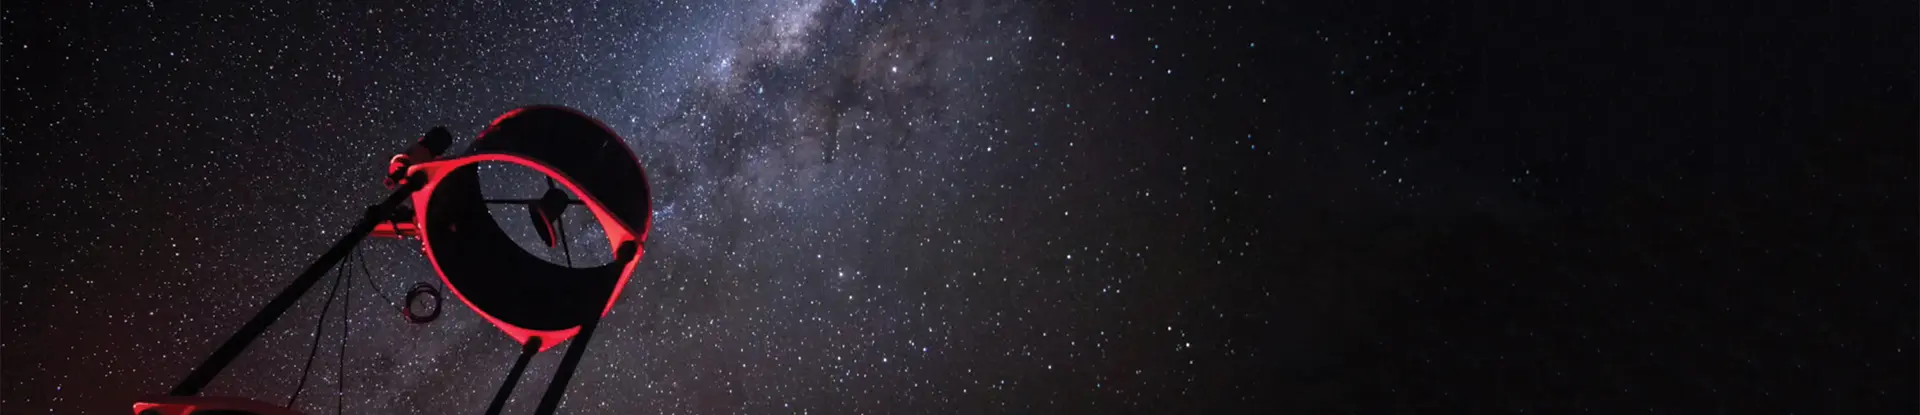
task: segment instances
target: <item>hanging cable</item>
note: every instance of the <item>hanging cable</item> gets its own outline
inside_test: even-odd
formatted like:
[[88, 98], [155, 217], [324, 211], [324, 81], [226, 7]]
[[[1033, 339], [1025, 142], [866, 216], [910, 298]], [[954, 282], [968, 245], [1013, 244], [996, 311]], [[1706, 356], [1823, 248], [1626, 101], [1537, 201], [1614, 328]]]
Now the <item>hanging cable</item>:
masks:
[[[382, 292], [376, 283], [371, 280], [371, 273], [365, 264], [364, 257], [356, 251], [351, 259], [360, 269], [363, 282], [390, 307], [398, 312], [403, 318], [412, 323], [419, 324], [430, 322], [436, 319], [440, 315], [441, 297], [438, 290], [430, 284], [425, 282], [418, 282], [409, 289], [407, 294], [401, 302], [396, 302]], [[416, 315], [410, 308], [412, 301], [422, 295], [431, 297], [435, 309], [429, 314]]]
[[[557, 220], [553, 221], [557, 224], [556, 228], [560, 244], [563, 249], [568, 267], [573, 267], [570, 248], [570, 238], [568, 238], [566, 228], [565, 214], [566, 208], [563, 204], [559, 211]], [[557, 187], [552, 177], [546, 177], [549, 193]]]
[[311, 344], [309, 354], [304, 365], [300, 379], [295, 389], [289, 398], [286, 407], [290, 409], [294, 407], [300, 394], [303, 390], [313, 362], [318, 350], [320, 339], [328, 311], [339, 289], [341, 279], [340, 266], [336, 266], [329, 272], [335, 275], [335, 280], [333, 285], [329, 290], [327, 298], [319, 315], [314, 332], [314, 339]]
[[[336, 371], [336, 415], [343, 414], [345, 389], [347, 380], [344, 374], [344, 368], [348, 357], [347, 352], [347, 344], [350, 339], [350, 334], [352, 305], [352, 283], [348, 280], [343, 301], [342, 318], [343, 316], [342, 335], [338, 349], [339, 356]], [[350, 267], [341, 278], [351, 280], [352, 271]], [[358, 258], [358, 248], [348, 255]]]
[[370, 290], [372, 291], [390, 306], [396, 309], [400, 309], [405, 306], [395, 302], [389, 297], [385, 296], [383, 292], [371, 279], [371, 273], [365, 264], [363, 256], [361, 256], [357, 247], [354, 255], [354, 259], [361, 271], [362, 280], [368, 285]]

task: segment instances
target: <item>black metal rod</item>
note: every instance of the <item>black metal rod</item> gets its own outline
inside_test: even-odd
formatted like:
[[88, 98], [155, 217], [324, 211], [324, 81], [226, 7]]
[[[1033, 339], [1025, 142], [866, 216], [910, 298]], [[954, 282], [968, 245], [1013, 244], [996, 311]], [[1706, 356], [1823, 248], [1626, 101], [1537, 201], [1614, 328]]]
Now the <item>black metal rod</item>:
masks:
[[417, 180], [408, 180], [406, 185], [400, 187], [379, 204], [369, 209], [366, 215], [346, 234], [262, 309], [171, 390], [169, 394], [173, 396], [189, 396], [196, 395], [257, 338], [288, 310], [375, 228], [377, 224], [385, 220], [386, 215], [406, 199], [418, 186]]
[[551, 415], [557, 410], [574, 372], [583, 356], [595, 328], [601, 319], [597, 315], [583, 325], [577, 335], [572, 338], [571, 342], [544, 395], [534, 413], [538, 415]]
[[531, 337], [523, 346], [523, 350], [510, 370], [507, 378], [497, 392], [485, 413], [487, 415], [496, 415], [500, 414], [525, 369], [533, 356], [540, 351], [541, 343], [541, 337]]
[[564, 214], [562, 220], [558, 221], [556, 226], [560, 244], [564, 251], [567, 264], [569, 268], [573, 267], [573, 263], [571, 258], [570, 245], [570, 240], [567, 236], [567, 228]]

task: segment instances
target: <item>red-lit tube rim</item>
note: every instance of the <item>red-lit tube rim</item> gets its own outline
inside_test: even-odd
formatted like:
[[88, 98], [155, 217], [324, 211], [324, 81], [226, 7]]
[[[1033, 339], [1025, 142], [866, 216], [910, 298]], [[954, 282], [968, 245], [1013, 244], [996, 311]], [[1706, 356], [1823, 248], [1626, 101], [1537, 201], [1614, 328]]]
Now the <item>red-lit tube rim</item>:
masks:
[[[529, 168], [552, 179], [555, 184], [578, 196], [604, 230], [609, 252], [617, 252], [623, 243], [635, 243], [635, 253], [623, 264], [618, 264], [619, 273], [605, 302], [598, 312], [602, 316], [609, 312], [627, 283], [644, 252], [644, 243], [651, 224], [650, 203], [643, 203], [638, 213], [630, 212], [629, 216], [637, 216], [638, 228], [612, 212], [601, 197], [554, 165], [522, 154], [496, 149], [463, 156], [437, 160], [412, 166], [408, 177], [424, 179], [425, 184], [412, 195], [420, 226], [419, 235], [428, 258], [448, 290], [464, 304], [517, 341], [523, 344], [533, 338], [541, 338], [541, 352], [551, 348], [578, 334], [579, 326], [555, 330], [541, 330], [518, 326], [502, 319], [476, 305], [448, 275], [441, 261], [445, 260], [434, 249], [432, 226], [425, 226], [431, 200], [447, 175], [467, 166], [485, 162], [509, 163]], [[564, 110], [575, 116], [590, 121], [617, 144], [625, 160], [629, 160], [644, 188], [644, 170], [639, 170], [638, 158], [602, 124], [573, 110], [559, 107], [529, 107], [514, 110], [495, 120], [487, 132], [492, 133], [502, 123], [530, 110]], [[623, 206], [633, 207], [632, 201]]]

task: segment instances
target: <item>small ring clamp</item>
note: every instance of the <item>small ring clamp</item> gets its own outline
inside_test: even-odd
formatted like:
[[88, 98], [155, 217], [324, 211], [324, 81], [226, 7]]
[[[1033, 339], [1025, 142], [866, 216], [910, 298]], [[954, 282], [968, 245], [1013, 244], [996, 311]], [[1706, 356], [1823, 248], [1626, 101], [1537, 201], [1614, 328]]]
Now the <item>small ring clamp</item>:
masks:
[[[425, 282], [415, 283], [406, 296], [402, 310], [403, 314], [410, 323], [419, 324], [430, 322], [438, 318], [441, 313], [442, 297], [437, 289]], [[427, 314], [417, 314], [413, 307], [415, 299], [423, 295], [432, 297], [433, 306], [431, 312]]]

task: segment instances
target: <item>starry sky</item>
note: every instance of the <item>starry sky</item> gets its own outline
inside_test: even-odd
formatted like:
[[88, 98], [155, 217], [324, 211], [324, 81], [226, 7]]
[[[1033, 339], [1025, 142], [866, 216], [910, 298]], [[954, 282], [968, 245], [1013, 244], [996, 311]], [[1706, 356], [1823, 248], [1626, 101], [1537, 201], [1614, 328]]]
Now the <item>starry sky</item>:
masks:
[[[863, 0], [346, 2], [269, 0], [249, 3], [45, 2], [5, 5], [0, 239], [0, 413], [115, 413], [140, 395], [165, 393], [377, 201], [387, 158], [434, 125], [451, 129], [459, 149], [499, 113], [531, 103], [566, 105], [598, 118], [623, 137], [651, 176], [654, 226], [642, 264], [595, 336], [561, 410], [567, 413], [849, 413], [1700, 412], [1754, 408], [1835, 413], [1916, 412], [1916, 112], [1915, 4], [1893, 1], [1711, 5], [1673, 2], [1483, 5], [1454, 2], [1044, 2]], [[334, 279], [323, 280], [205, 392], [286, 404], [317, 335], [319, 349], [296, 408], [309, 413], [469, 413], [484, 409], [519, 347], [451, 298], [439, 321], [409, 325], [392, 304], [415, 282], [440, 283], [414, 240], [365, 242], [325, 320], [319, 319]], [[531, 412], [561, 353], [535, 357], [506, 412]], [[544, 185], [506, 168], [485, 170], [493, 196], [536, 197]], [[605, 247], [572, 252], [580, 261], [607, 261]], [[524, 217], [500, 210], [503, 227], [525, 230]]]

